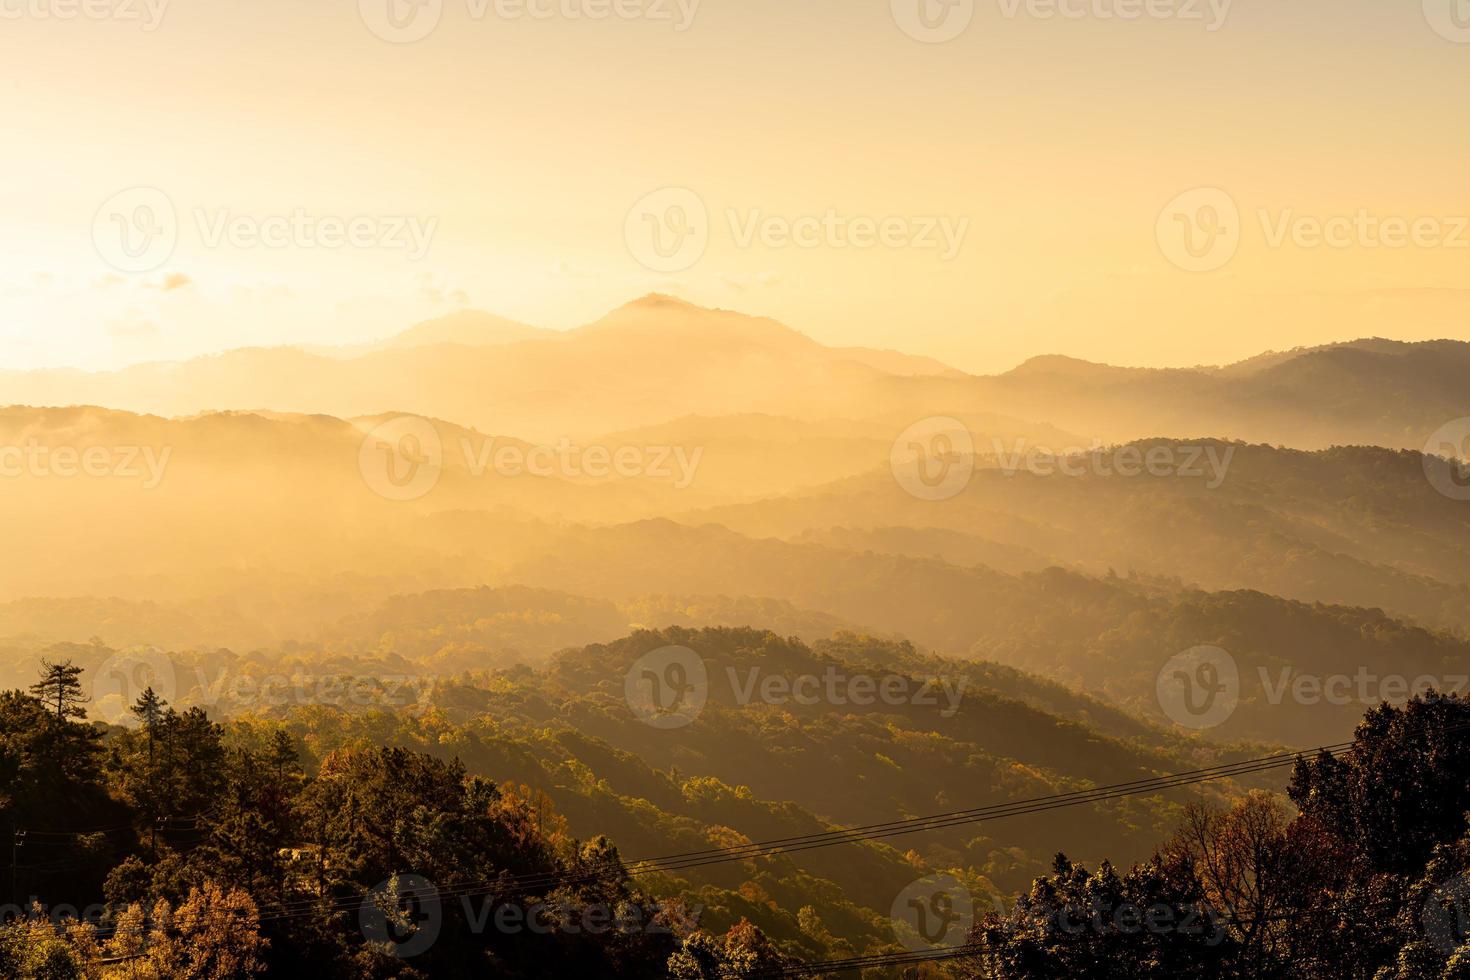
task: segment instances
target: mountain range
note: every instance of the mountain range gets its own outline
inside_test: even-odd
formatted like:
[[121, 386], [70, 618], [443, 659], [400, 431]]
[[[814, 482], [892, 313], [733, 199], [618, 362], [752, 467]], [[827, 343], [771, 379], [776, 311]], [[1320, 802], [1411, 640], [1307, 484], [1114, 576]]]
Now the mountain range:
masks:
[[[1144, 371], [1042, 356], [998, 377], [971, 376], [926, 358], [855, 348], [828, 348], [776, 322], [652, 295], [564, 334], [464, 311], [356, 350], [255, 349], [98, 375], [58, 372], [0, 375], [0, 400], [31, 403], [0, 410], [0, 446], [96, 453], [118, 465], [91, 479], [26, 466], [8, 475], [2, 523], [12, 561], [0, 568], [0, 642], [25, 655], [60, 641], [239, 649], [408, 650], [445, 670], [541, 663], [565, 646], [607, 642], [640, 628], [759, 627], [817, 642], [840, 632], [911, 641], [945, 656], [1012, 665], [1096, 694], [1153, 725], [1165, 725], [1150, 680], [1169, 656], [1203, 643], [1228, 647], [1247, 668], [1330, 668], [1334, 646], [1348, 664], [1447, 673], [1470, 632], [1470, 510], [1432, 486], [1425, 467], [1450, 465], [1417, 452], [1426, 430], [1470, 413], [1470, 390], [1458, 383], [1470, 344], [1363, 341], [1258, 357], [1223, 367]], [[1217, 735], [1299, 744], [1340, 734], [1352, 711], [1274, 712], [1256, 696]], [[899, 451], [916, 420], [938, 416], [945, 437], [967, 428], [971, 446], [919, 442], [924, 464], [959, 468], [965, 480], [941, 500], [906, 479]], [[502, 465], [592, 448], [639, 464], [627, 471], [557, 461], [544, 473]], [[1116, 465], [1121, 453], [1173, 461], [1163, 469], [1130, 472]], [[410, 494], [391, 478], [403, 467], [428, 479]], [[1050, 450], [1065, 447], [1078, 468], [1059, 472]]]
[[1091, 439], [1117, 441], [1154, 436], [1222, 437], [1308, 449], [1360, 444], [1417, 449], [1444, 422], [1464, 415], [1470, 344], [1456, 341], [1405, 343], [1372, 339], [1260, 356], [1227, 366], [1153, 370], [1111, 367], [1057, 356], [1037, 357], [1002, 375], [971, 375], [930, 359], [890, 351], [827, 347], [774, 320], [697, 307], [664, 295], [648, 295], [594, 322], [570, 331], [544, 330], [469, 310], [425, 323], [377, 344], [342, 349], [256, 348], [94, 374], [65, 370], [0, 373], [0, 404], [89, 405], [169, 416], [228, 410], [260, 410], [355, 417], [403, 411], [535, 440], [582, 439], [611, 431], [664, 424], [685, 416], [770, 415], [806, 422], [840, 418], [886, 424], [945, 414], [1010, 430], [1044, 424], [1084, 445]]

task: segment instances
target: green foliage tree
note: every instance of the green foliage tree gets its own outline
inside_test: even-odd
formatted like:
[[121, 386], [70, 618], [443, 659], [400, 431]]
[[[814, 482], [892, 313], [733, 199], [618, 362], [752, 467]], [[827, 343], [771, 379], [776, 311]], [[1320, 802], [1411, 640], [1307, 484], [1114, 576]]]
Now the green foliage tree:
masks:
[[156, 857], [161, 829], [166, 843], [170, 831], [179, 823], [183, 831], [193, 830], [199, 816], [217, 805], [226, 779], [221, 727], [213, 723], [202, 709], [196, 707], [179, 714], [149, 687], [130, 710], [141, 724], [137, 729], [116, 733], [108, 745], [107, 768], [116, 793], [139, 813], [141, 826]]
[[46, 916], [37, 911], [30, 918], [0, 927], [0, 975], [10, 980], [90, 980], [92, 975], [82, 954], [76, 945], [68, 941]]
[[1051, 875], [1039, 879], [1009, 913], [990, 913], [976, 927], [971, 939], [978, 947], [976, 974], [1006, 980], [1058, 980], [1069, 977], [1103, 977], [1112, 980], [1164, 980], [1179, 977], [1227, 977], [1238, 952], [1236, 942], [1208, 904], [1203, 887], [1189, 862], [1167, 862], [1158, 858], [1121, 875], [1106, 862], [1094, 873], [1058, 854]]
[[1364, 854], [1376, 871], [1412, 875], [1422, 870], [1437, 845], [1458, 840], [1466, 829], [1470, 803], [1470, 752], [1464, 748], [1470, 736], [1470, 699], [1430, 693], [1398, 708], [1385, 704], [1369, 711], [1357, 730], [1352, 750], [1340, 756], [1323, 755], [1297, 763], [1288, 793], [1300, 810], [1323, 824]]
[[668, 975], [679, 980], [719, 980], [732, 977], [753, 977], [773, 975], [798, 965], [797, 961], [781, 952], [764, 932], [743, 918], [720, 939], [705, 933], [696, 933], [686, 938], [668, 960]]
[[284, 901], [288, 866], [287, 852], [300, 839], [296, 800], [304, 781], [294, 742], [288, 733], [279, 729], [271, 734], [268, 747], [260, 751], [244, 745], [226, 747], [223, 756], [223, 787], [207, 826], [209, 835], [203, 851], [221, 881], [246, 889], [252, 894]]

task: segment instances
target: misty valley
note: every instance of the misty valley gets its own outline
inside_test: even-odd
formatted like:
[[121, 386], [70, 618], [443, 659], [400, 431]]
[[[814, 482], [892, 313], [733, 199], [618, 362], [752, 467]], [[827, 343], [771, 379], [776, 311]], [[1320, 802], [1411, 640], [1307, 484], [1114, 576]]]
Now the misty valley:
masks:
[[[1248, 413], [1168, 440], [1154, 430], [1175, 397], [1152, 382], [1109, 392], [1123, 440], [993, 415], [996, 388], [1048, 387], [1073, 366], [989, 378], [873, 353], [824, 348], [777, 324], [652, 296], [564, 337], [512, 338], [479, 314], [423, 325], [364, 352], [249, 351], [146, 369], [147, 385], [100, 377], [109, 405], [1, 411], [11, 547], [0, 620], [7, 814], [15, 847], [7, 956], [69, 963], [81, 975], [567, 976], [758, 976], [898, 970], [926, 975], [1033, 977], [1063, 962], [1078, 973], [1244, 975], [1352, 976], [1412, 954], [1458, 962], [1411, 912], [1464, 873], [1469, 754], [1463, 752], [1469, 514], [1457, 498], [1459, 461], [1407, 447], [1350, 445], [1357, 416], [1412, 432], [1449, 392], [1379, 406], [1378, 362], [1420, 355], [1416, 345], [1312, 349], [1210, 374], [1263, 388], [1262, 374], [1311, 377], [1364, 409], [1340, 421], [1281, 413], [1274, 425], [1340, 426], [1341, 446], [1273, 447]], [[654, 364], [659, 350], [678, 350], [677, 374], [751, 372], [743, 399], [692, 388], [690, 410], [654, 423], [676, 373], [606, 379], [561, 439], [541, 443], [407, 411], [351, 417], [360, 365], [390, 356], [439, 372], [491, 355], [529, 391], [544, 365], [593, 364], [609, 348]], [[274, 374], [244, 368], [263, 357], [295, 360], [310, 413], [207, 408], [205, 391], [264, 405]], [[794, 385], [784, 406], [758, 384], [795, 348], [832, 393]], [[1401, 910], [1358, 944], [1320, 943], [1376, 902]], [[428, 412], [451, 384], [427, 372], [403, 407]], [[59, 504], [73, 517], [69, 535], [49, 526]], [[1388, 779], [1410, 779], [1426, 796], [1403, 795]]]
[[0, 0], [0, 980], [761, 980], [1470, 980], [1470, 199], [1462, 83], [1470, 80], [1470, 0], [1237, 3], [1232, 0], [263, 0]]

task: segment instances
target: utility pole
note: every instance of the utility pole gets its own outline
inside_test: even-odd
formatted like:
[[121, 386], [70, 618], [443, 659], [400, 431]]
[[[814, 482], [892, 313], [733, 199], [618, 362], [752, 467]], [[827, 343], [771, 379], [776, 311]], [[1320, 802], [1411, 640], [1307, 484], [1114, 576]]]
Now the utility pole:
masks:
[[14, 905], [19, 906], [19, 898], [17, 860], [18, 849], [23, 846], [26, 830], [14, 830], [12, 845], [12, 856], [10, 867], [11, 886], [10, 890]]

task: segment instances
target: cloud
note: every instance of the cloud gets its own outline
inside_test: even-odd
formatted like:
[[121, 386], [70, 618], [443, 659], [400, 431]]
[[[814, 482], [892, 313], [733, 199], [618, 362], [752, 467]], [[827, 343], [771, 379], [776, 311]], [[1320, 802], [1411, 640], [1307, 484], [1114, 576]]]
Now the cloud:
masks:
[[[139, 284], [143, 289], [169, 292], [193, 286], [195, 281], [187, 274], [175, 272], [168, 274], [160, 279], [149, 281], [143, 281]], [[105, 290], [115, 287], [132, 285], [134, 281], [116, 274], [110, 273], [93, 282], [93, 288]]]
[[143, 283], [144, 288], [169, 292], [191, 286], [193, 282], [192, 278], [186, 274], [174, 272], [167, 275], [162, 280]]
[[424, 273], [420, 278], [419, 296], [423, 300], [435, 305], [449, 304], [458, 307], [469, 306], [470, 296], [465, 289], [451, 286], [432, 273]]

